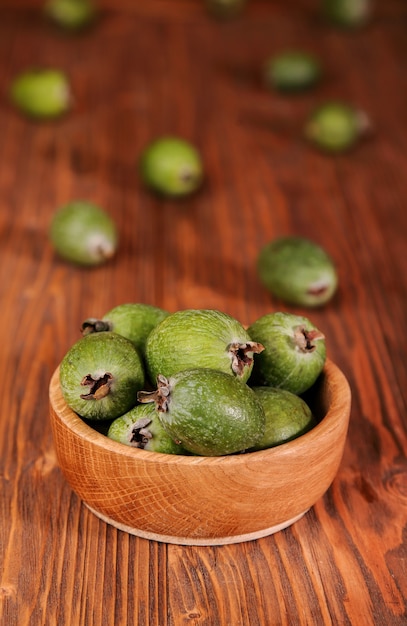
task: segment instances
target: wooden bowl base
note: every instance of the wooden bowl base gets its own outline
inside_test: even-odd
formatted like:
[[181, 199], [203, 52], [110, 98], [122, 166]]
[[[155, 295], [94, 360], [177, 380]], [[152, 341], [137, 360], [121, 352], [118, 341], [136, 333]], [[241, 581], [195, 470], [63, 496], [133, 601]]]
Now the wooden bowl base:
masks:
[[150, 540], [179, 545], [204, 546], [213, 546], [240, 543], [265, 537], [285, 529], [292, 525], [304, 516], [309, 509], [302, 512], [298, 515], [281, 523], [265, 529], [251, 533], [225, 537], [209, 538], [199, 538], [179, 537], [154, 533], [134, 528], [120, 523], [111, 518], [102, 514], [85, 503], [84, 503], [91, 512], [100, 519], [120, 530], [139, 537]]

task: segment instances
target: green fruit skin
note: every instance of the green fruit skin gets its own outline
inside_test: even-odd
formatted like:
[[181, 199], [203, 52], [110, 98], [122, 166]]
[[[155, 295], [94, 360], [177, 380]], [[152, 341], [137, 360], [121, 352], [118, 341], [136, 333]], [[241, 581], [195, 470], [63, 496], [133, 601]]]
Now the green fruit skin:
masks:
[[265, 67], [264, 75], [265, 83], [270, 86], [283, 91], [299, 91], [310, 87], [316, 83], [320, 78], [321, 74], [321, 65], [318, 59], [314, 55], [304, 52], [294, 50], [283, 52], [268, 60]]
[[263, 352], [258, 355], [254, 363], [253, 374], [250, 380], [251, 386], [270, 386], [285, 389], [297, 395], [301, 394], [313, 385], [324, 367], [326, 356], [326, 346], [324, 338], [316, 341], [316, 347], [314, 351], [304, 352], [297, 347], [294, 338], [294, 329], [299, 326], [304, 326], [307, 331], [318, 330], [306, 317], [281, 312], [277, 312], [264, 315], [254, 322], [248, 330], [254, 341], [259, 341], [265, 348]]
[[30, 117], [41, 119], [54, 118], [58, 117], [64, 113], [70, 108], [71, 102], [70, 86], [67, 77], [62, 71], [54, 69], [33, 69], [20, 73], [12, 82], [10, 88], [10, 98], [14, 105], [23, 113]]
[[266, 422], [264, 436], [251, 450], [258, 450], [270, 448], [296, 438], [308, 431], [316, 425], [316, 421], [309, 407], [303, 399], [296, 395], [286, 390], [272, 387], [254, 387], [253, 390], [261, 403], [265, 412]]
[[345, 27], [356, 27], [364, 24], [370, 16], [371, 12], [372, 4], [371, 0], [322, 0], [322, 11], [326, 18], [338, 26]]
[[103, 320], [111, 323], [111, 330], [129, 339], [136, 347], [142, 355], [144, 355], [146, 342], [148, 336], [155, 326], [170, 314], [161, 308], [146, 304], [140, 303], [126, 303], [117, 306], [112, 309], [103, 316]]
[[316, 108], [309, 117], [305, 125], [304, 132], [306, 137], [321, 150], [331, 153], [338, 153], [346, 151], [350, 149], [355, 145], [361, 134], [360, 121], [360, 113], [351, 106], [338, 102], [332, 102], [323, 104]]
[[[169, 377], [182, 370], [198, 368], [206, 368], [219, 370], [229, 374], [235, 375], [232, 370], [232, 362], [227, 350], [228, 345], [233, 342], [244, 343], [252, 340], [242, 324], [234, 318], [220, 311], [208, 309], [186, 309], [171, 314], [158, 324], [151, 332], [146, 343], [146, 365], [151, 380], [155, 381], [159, 374]], [[241, 380], [246, 383], [251, 373], [253, 364], [244, 368]]]
[[86, 266], [93, 266], [102, 264], [115, 254], [118, 242], [117, 230], [114, 222], [106, 212], [96, 205], [85, 201], [74, 201], [60, 208], [55, 214], [52, 219], [49, 233], [50, 239], [55, 249], [62, 258], [76, 264]]
[[[60, 369], [60, 383], [63, 396], [68, 406], [82, 417], [93, 420], [113, 419], [129, 411], [137, 403], [137, 392], [143, 388], [145, 381], [144, 371], [139, 354], [133, 344], [122, 336], [112, 332], [90, 334], [75, 343], [65, 355], [61, 362]], [[93, 377], [99, 377], [105, 373], [110, 373], [114, 380], [109, 394], [101, 399], [82, 399], [80, 395], [88, 392], [87, 386], [80, 385], [83, 378], [89, 374]]]
[[321, 306], [330, 300], [336, 291], [338, 283], [338, 276], [333, 262], [327, 253], [318, 245], [301, 237], [288, 236], [279, 238], [265, 245], [260, 252], [257, 264], [258, 273], [261, 281], [275, 296], [288, 303], [310, 307]]
[[172, 197], [188, 195], [198, 189], [203, 179], [203, 166], [200, 154], [196, 148], [184, 140], [174, 137], [164, 137], [156, 140], [147, 146], [140, 159], [140, 170], [142, 179], [145, 184], [161, 194]]
[[[142, 404], [136, 406], [125, 414], [115, 419], [110, 426], [107, 435], [110, 439], [129, 446], [140, 447], [145, 450], [162, 453], [182, 455], [188, 454], [181, 446], [177, 444], [170, 437], [161, 424], [156, 410], [154, 404]], [[141, 445], [134, 441], [134, 436], [133, 432], [138, 420], [145, 418], [150, 419], [151, 423], [146, 427], [151, 435], [151, 439]]]
[[44, 6], [44, 11], [45, 15], [61, 27], [69, 31], [76, 31], [88, 26], [94, 20], [96, 13], [96, 7], [88, 0], [49, 0]]
[[255, 445], [264, 434], [265, 420], [264, 410], [252, 389], [234, 377], [219, 371], [206, 369], [193, 369], [180, 372], [169, 379], [170, 391], [168, 411], [159, 413], [161, 422], [168, 434], [184, 448], [196, 455], [209, 456], [221, 456], [243, 451]]

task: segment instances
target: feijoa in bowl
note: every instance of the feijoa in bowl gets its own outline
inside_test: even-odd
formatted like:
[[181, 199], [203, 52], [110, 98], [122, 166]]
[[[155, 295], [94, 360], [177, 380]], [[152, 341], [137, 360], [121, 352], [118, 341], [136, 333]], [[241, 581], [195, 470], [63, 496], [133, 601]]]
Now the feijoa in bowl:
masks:
[[312, 429], [295, 439], [269, 449], [214, 457], [160, 453], [125, 445], [109, 438], [88, 424], [66, 405], [61, 391], [59, 367], [54, 373], [50, 385], [50, 418], [58, 463], [69, 485], [96, 516], [117, 528], [143, 538], [184, 545], [219, 545], [242, 542], [266, 536], [288, 527], [302, 517], [325, 493], [334, 479], [342, 459], [350, 413], [350, 390], [345, 376], [335, 364], [328, 359], [317, 381], [307, 393], [307, 401], [317, 422]]

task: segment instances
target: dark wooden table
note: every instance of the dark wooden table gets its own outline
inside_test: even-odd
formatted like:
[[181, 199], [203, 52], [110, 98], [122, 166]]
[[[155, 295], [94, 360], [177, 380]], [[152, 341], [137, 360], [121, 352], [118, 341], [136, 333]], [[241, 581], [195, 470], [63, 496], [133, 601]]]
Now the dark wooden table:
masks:
[[[92, 30], [75, 37], [62, 35], [42, 19], [39, 2], [1, 2], [0, 23], [0, 303], [0, 404], [0, 560], [0, 623], [5, 626], [121, 625], [284, 626], [323, 624], [393, 626], [407, 624], [407, 549], [406, 372], [407, 330], [407, 6], [404, 0], [377, 1], [372, 22], [353, 33], [338, 31], [321, 20], [316, 2], [251, 1], [241, 18], [223, 24], [209, 18], [199, 0], [105, 1], [101, 18]], [[146, 302], [174, 311], [181, 308], [219, 308], [248, 324], [270, 310], [288, 310], [306, 315], [326, 333], [329, 356], [344, 370], [352, 387], [353, 401], [348, 441], [338, 476], [327, 493], [300, 522], [274, 536], [242, 544], [209, 548], [166, 545], [130, 536], [96, 519], [68, 487], [56, 463], [48, 418], [48, 386], [51, 375], [67, 349], [78, 339], [80, 322], [125, 301]], [[299, 234], [322, 244], [335, 260], [341, 281], [336, 297], [323, 309], [307, 310], [277, 302], [259, 283], [255, 263], [261, 245], [282, 234]], [[58, 205], [79, 197], [99, 203], [114, 217], [120, 232], [120, 247], [114, 261], [95, 269], [81, 269], [57, 259], [47, 237], [49, 222]], [[151, 139], [165, 133], [181, 135], [198, 145], [205, 161], [206, 183], [197, 195], [179, 202], [158, 199], [141, 186], [136, 164], [142, 147]], [[7, 88], [15, 73], [34, 65], [53, 65], [68, 72], [75, 98], [73, 110], [58, 122], [36, 123], [25, 120], [8, 102]], [[319, 153], [301, 138], [302, 122], [313, 105], [331, 98], [349, 101], [365, 109], [373, 123], [375, 133], [350, 153], [333, 157]], [[295, 98], [267, 92], [259, 79], [264, 58], [288, 46], [313, 50], [324, 61], [325, 78], [317, 88]]]

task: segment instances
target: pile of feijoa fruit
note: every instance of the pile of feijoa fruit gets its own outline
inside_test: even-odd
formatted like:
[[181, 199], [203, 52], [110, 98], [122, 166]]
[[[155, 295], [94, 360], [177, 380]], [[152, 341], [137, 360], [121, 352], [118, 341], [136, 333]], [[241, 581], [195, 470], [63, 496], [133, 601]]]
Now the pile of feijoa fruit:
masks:
[[314, 385], [324, 366], [326, 355], [325, 336], [305, 317], [284, 312], [269, 313], [259, 318], [247, 329], [236, 319], [221, 311], [209, 309], [187, 309], [170, 313], [152, 305], [140, 303], [128, 303], [116, 306], [101, 318], [87, 318], [82, 325], [82, 336], [66, 353], [60, 365], [60, 383], [63, 396], [68, 406], [80, 416], [94, 424], [104, 422], [108, 438], [128, 445], [153, 451], [172, 454], [216, 456], [255, 451], [275, 446], [295, 438], [309, 430], [315, 425], [315, 417], [301, 395]]

